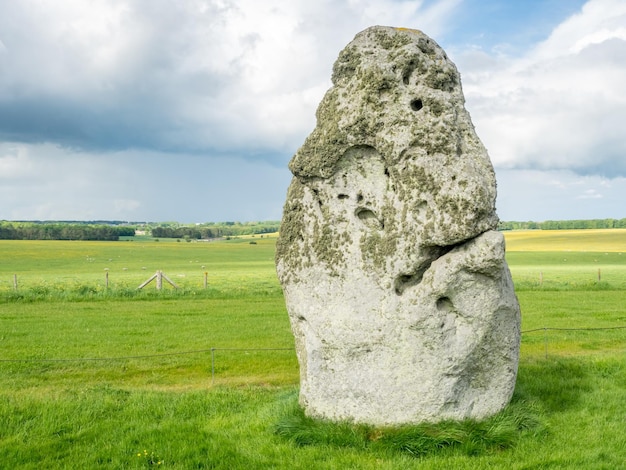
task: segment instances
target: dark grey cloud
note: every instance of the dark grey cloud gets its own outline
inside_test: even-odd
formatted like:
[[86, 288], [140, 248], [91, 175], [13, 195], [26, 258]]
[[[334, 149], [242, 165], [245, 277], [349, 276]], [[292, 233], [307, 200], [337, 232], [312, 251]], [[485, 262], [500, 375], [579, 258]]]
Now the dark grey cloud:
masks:
[[[205, 9], [199, 9], [195, 3], [151, 1], [119, 2], [98, 2], [104, 10], [113, 11], [107, 23], [101, 24], [96, 12], [56, 10], [51, 4], [43, 6], [51, 11], [40, 11], [32, 2], [15, 2], [0, 15], [0, 28], [3, 47], [0, 53], [2, 76], [0, 80], [0, 139], [27, 142], [54, 142], [86, 150], [114, 150], [133, 148], [179, 150], [206, 150], [233, 145], [219, 140], [225, 96], [232, 95], [242, 66], [233, 54], [219, 58], [220, 16], [229, 10], [212, 2], [204, 2]], [[91, 26], [102, 26], [104, 31], [90, 33]]]
[[86, 151], [114, 151], [129, 148], [174, 152], [227, 153], [266, 158], [284, 165], [284, 155], [292, 153], [314, 125], [314, 110], [329, 83], [330, 67], [339, 50], [359, 30], [377, 20], [412, 20], [421, 14], [435, 29], [455, 1], [443, 0], [422, 8], [422, 2], [367, 1], [363, 6], [346, 1], [219, 0], [110, 0], [42, 2], [28, 0], [0, 3], [0, 139], [6, 141], [51, 142]]

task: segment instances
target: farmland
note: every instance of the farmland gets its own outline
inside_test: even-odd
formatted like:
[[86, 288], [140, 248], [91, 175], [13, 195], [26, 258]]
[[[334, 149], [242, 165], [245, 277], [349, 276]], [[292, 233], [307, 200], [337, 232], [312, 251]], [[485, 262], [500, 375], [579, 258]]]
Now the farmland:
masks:
[[[0, 468], [332, 468], [626, 468], [626, 328], [626, 276], [626, 229], [607, 230], [506, 232], [507, 254], [523, 313], [522, 350], [517, 388], [510, 413], [483, 426], [468, 423], [454, 431], [471, 437], [420, 452], [409, 446], [382, 446], [383, 439], [373, 439], [371, 431], [348, 426], [329, 426], [303, 439], [275, 432], [280, 423], [298, 423], [296, 404], [298, 372], [288, 320], [273, 264], [275, 237], [266, 235], [208, 242], [189, 242], [147, 238], [117, 242], [0, 240]], [[136, 287], [160, 269], [180, 287], [176, 290], [166, 284], [158, 293], [153, 282], [140, 291]], [[518, 429], [501, 431], [514, 416], [526, 416]]]

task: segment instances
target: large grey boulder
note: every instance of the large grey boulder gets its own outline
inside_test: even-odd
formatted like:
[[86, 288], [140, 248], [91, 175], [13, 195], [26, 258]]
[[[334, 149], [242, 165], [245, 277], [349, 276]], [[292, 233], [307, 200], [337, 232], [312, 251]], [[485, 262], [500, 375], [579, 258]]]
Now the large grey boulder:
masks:
[[277, 250], [277, 271], [284, 293], [296, 344], [301, 376], [300, 402], [309, 416], [382, 425], [485, 417], [500, 411], [510, 400], [516, 380], [520, 335], [520, 311], [504, 255], [504, 238], [495, 230], [498, 220], [495, 211], [496, 183], [492, 165], [465, 109], [459, 73], [435, 41], [419, 31], [387, 27], [372, 27], [358, 34], [340, 54], [333, 68], [332, 85], [317, 110], [317, 126], [290, 162], [293, 179], [288, 192]]

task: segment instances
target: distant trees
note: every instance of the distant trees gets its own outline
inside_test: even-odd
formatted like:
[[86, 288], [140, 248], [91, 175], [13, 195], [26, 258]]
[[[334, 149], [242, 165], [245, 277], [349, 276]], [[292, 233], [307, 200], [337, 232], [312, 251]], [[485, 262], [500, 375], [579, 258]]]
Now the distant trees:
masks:
[[277, 232], [280, 227], [280, 221], [267, 221], [265, 222], [250, 222], [246, 223], [232, 222], [228, 222], [199, 224], [191, 226], [184, 225], [174, 226], [173, 224], [161, 225], [151, 225], [151, 233], [154, 238], [174, 238], [197, 239], [209, 239], [234, 236], [260, 234]]
[[135, 228], [130, 226], [117, 226], [105, 224], [72, 223], [56, 222], [10, 222], [4, 221], [0, 223], [0, 239], [25, 240], [95, 240], [114, 241], [119, 240], [119, 236], [134, 236], [135, 232]]
[[[213, 239], [217, 238], [274, 233], [280, 231], [280, 221], [246, 222], [210, 222], [201, 224], [187, 225], [174, 222], [152, 223], [141, 222], [93, 221], [87, 222], [67, 221], [0, 221], [0, 240], [101, 240], [114, 241], [123, 236], [134, 236], [136, 229], [150, 233], [155, 238], [172, 238], [188, 240]], [[618, 219], [606, 219], [574, 220], [549, 220], [541, 222], [527, 221], [501, 221], [498, 226], [498, 230], [519, 230], [538, 229], [545, 230], [626, 228], [626, 218]]]
[[141, 222], [133, 223], [98, 221], [91, 222], [61, 221], [0, 221], [0, 239], [31, 240], [118, 240], [122, 236], [134, 236], [137, 229], [150, 234], [155, 238], [175, 238], [188, 240], [209, 239], [247, 235], [251, 235], [277, 232], [280, 227], [280, 221], [251, 222], [244, 223], [227, 221], [218, 223], [212, 222], [202, 224], [184, 225], [174, 222], [152, 223]]
[[626, 218], [618, 219], [607, 218], [607, 219], [573, 220], [563, 220], [557, 221], [553, 220], [549, 220], [542, 222], [537, 222], [529, 221], [525, 222], [509, 221], [501, 221], [497, 229], [501, 230], [538, 229], [547, 230], [587, 229], [601, 229], [626, 228]]

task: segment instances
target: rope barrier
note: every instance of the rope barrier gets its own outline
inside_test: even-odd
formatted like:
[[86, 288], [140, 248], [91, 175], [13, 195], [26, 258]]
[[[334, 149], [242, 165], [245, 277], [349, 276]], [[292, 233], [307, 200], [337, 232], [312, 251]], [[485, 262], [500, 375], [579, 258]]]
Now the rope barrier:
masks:
[[579, 328], [566, 328], [548, 327], [538, 328], [529, 330], [521, 331], [522, 334], [526, 333], [530, 333], [538, 331], [546, 331], [550, 330], [555, 331], [582, 331], [603, 330], [607, 330], [626, 329], [626, 326], [619, 326], [615, 327], [601, 327]]
[[63, 358], [49, 359], [43, 358], [39, 359], [35, 358], [25, 359], [0, 359], [0, 362], [5, 363], [30, 362], [73, 362], [96, 361], [111, 361], [148, 358], [184, 355], [213, 352], [216, 351], [264, 351], [287, 350], [295, 350], [295, 348], [212, 348], [208, 349], [195, 350], [179, 352], [145, 355], [123, 356], [113, 357], [91, 358]]
[[[0, 359], [0, 363], [37, 362], [77, 362], [114, 361], [163, 357], [195, 354], [211, 352], [213, 355], [215, 351], [280, 351], [295, 350], [295, 348], [209, 348], [207, 349], [193, 350], [187, 351], [167, 353], [139, 355], [95, 358], [50, 358], [10, 359]], [[521, 331], [521, 334], [532, 333], [542, 331], [584, 331], [615, 330], [626, 329], [626, 326], [618, 326], [614, 327], [604, 327], [572, 328], [544, 327]]]

